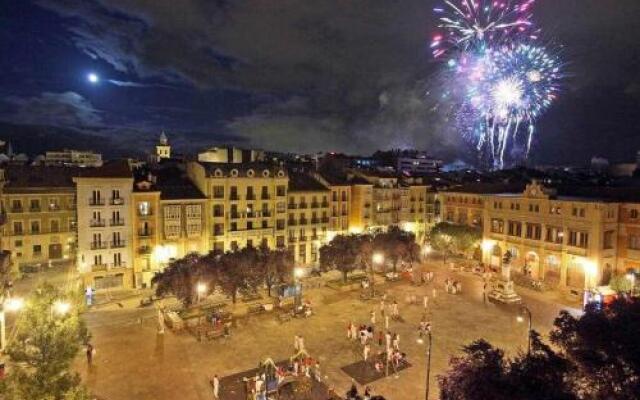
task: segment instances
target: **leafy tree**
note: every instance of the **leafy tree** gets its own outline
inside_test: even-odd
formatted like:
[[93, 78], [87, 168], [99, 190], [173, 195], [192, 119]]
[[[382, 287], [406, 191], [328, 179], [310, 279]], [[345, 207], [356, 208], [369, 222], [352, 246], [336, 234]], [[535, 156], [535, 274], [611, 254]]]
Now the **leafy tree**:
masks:
[[532, 351], [528, 354], [522, 354], [513, 359], [507, 359], [502, 350], [494, 347], [484, 340], [479, 340], [463, 348], [464, 355], [460, 357], [454, 357], [451, 361], [451, 368], [445, 375], [438, 377], [441, 391], [441, 400], [530, 400], [548, 399], [559, 400], [573, 400], [578, 398], [572, 394], [569, 386], [565, 382], [565, 377], [571, 369], [570, 363], [541, 342], [538, 335], [534, 332], [532, 336]]
[[272, 250], [265, 246], [259, 248], [259, 264], [261, 268], [260, 274], [264, 277], [264, 282], [267, 288], [268, 294], [271, 297], [271, 290], [274, 285], [276, 285], [291, 281], [294, 268], [294, 263], [293, 256], [289, 251], [283, 250]]
[[454, 224], [443, 222], [433, 227], [431, 234], [432, 246], [438, 250], [445, 252], [454, 251], [461, 254], [469, 254], [481, 239], [482, 235], [480, 229], [471, 226]]
[[628, 279], [626, 275], [622, 274], [614, 274], [609, 281], [609, 285], [611, 289], [619, 293], [631, 292], [633, 288], [632, 281]]
[[187, 307], [193, 303], [197, 295], [196, 288], [198, 283], [211, 283], [212, 274], [197, 253], [191, 253], [180, 259], [171, 262], [168, 267], [161, 272], [156, 273], [152, 280], [152, 284], [156, 284], [156, 295], [163, 296], [173, 294]]
[[322, 271], [339, 270], [343, 275], [343, 279], [345, 283], [347, 282], [348, 274], [361, 266], [360, 241], [358, 235], [337, 235], [332, 241], [320, 248], [320, 267]]
[[86, 343], [89, 337], [87, 329], [77, 314], [78, 306], [73, 306], [68, 313], [60, 313], [55, 304], [60, 301], [69, 301], [68, 297], [52, 285], [46, 283], [39, 286], [25, 304], [15, 327], [15, 333], [7, 348], [7, 353], [14, 364], [11, 373], [2, 385], [3, 400], [80, 400], [89, 399], [87, 392], [81, 385], [79, 374], [70, 372], [70, 366], [79, 350], [81, 343]]
[[384, 254], [386, 260], [391, 262], [393, 268], [393, 272], [396, 273], [398, 263], [403, 262], [414, 263], [419, 257], [420, 249], [415, 240], [415, 235], [410, 232], [404, 231], [397, 227], [390, 227], [387, 232], [382, 232], [375, 235], [374, 240], [374, 248]]
[[3, 299], [7, 297], [10, 288], [15, 277], [15, 269], [11, 261], [10, 252], [5, 250], [0, 250], [0, 299]]
[[236, 303], [238, 294], [246, 294], [255, 293], [259, 286], [264, 280], [263, 271], [260, 266], [260, 256], [258, 250], [252, 247], [248, 247], [234, 252], [228, 252], [220, 256], [208, 255], [205, 263], [207, 266], [207, 270], [213, 274], [212, 279], [213, 283], [223, 291], [227, 296], [231, 297], [233, 303]]
[[640, 300], [616, 300], [608, 309], [600, 310], [590, 306], [580, 318], [576, 318], [563, 310], [554, 323], [554, 329], [550, 335], [552, 341], [577, 367], [572, 380], [581, 397], [600, 399], [640, 399], [640, 347], [637, 340], [640, 335]]

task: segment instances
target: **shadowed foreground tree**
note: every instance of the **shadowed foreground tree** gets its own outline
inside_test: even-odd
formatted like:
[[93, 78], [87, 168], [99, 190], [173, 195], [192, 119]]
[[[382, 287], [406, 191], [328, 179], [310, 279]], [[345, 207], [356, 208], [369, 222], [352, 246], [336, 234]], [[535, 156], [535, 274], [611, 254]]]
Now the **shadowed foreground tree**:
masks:
[[528, 354], [521, 354], [513, 359], [507, 359], [502, 350], [496, 348], [483, 340], [479, 340], [463, 348], [464, 355], [460, 357], [455, 357], [451, 360], [450, 369], [447, 374], [439, 377], [439, 381], [441, 392], [441, 399], [446, 400], [540, 400], [544, 399], [563, 400], [571, 400], [578, 399], [571, 393], [570, 386], [565, 383], [565, 379], [571, 368], [570, 363], [556, 354], [546, 345], [541, 342], [539, 337], [535, 332], [532, 338], [532, 351]]
[[616, 300], [609, 309], [598, 310], [591, 306], [581, 318], [576, 318], [563, 310], [554, 323], [555, 327], [550, 335], [552, 342], [560, 348], [564, 355], [577, 366], [576, 372], [572, 378], [576, 391], [586, 398], [601, 399], [640, 399], [640, 346], [638, 341], [640, 337], [640, 300]]
[[415, 241], [415, 235], [410, 232], [402, 230], [398, 227], [392, 226], [385, 232], [377, 233], [373, 239], [373, 246], [375, 250], [383, 253], [386, 261], [391, 262], [394, 274], [397, 272], [397, 265], [402, 262], [406, 262], [411, 264], [419, 259], [420, 249], [419, 245]]
[[480, 229], [465, 225], [454, 224], [446, 222], [442, 222], [434, 226], [430, 234], [432, 246], [437, 250], [445, 252], [449, 252], [454, 251], [458, 253], [468, 255], [482, 238], [482, 233]]
[[252, 247], [248, 247], [234, 252], [228, 252], [220, 256], [215, 256], [211, 253], [205, 257], [206, 268], [213, 274], [212, 281], [221, 291], [232, 299], [234, 305], [237, 301], [238, 294], [244, 295], [248, 294], [255, 293], [260, 286], [264, 281], [263, 271], [260, 264], [260, 255], [258, 250]]
[[6, 380], [2, 382], [2, 398], [6, 400], [89, 400], [89, 395], [81, 384], [79, 375], [70, 371], [71, 365], [82, 344], [88, 340], [88, 332], [78, 315], [79, 303], [67, 309], [57, 306], [61, 301], [72, 301], [55, 287], [46, 283], [39, 286], [27, 301], [17, 321], [14, 334], [8, 345], [7, 352], [13, 364], [11, 372]]

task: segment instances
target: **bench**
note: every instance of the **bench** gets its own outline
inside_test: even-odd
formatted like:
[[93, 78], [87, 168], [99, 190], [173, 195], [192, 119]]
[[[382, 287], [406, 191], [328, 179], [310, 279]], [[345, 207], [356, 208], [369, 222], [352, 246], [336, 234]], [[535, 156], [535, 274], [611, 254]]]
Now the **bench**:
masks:
[[282, 312], [278, 314], [278, 320], [282, 323], [290, 321], [292, 318], [292, 316], [290, 312]]

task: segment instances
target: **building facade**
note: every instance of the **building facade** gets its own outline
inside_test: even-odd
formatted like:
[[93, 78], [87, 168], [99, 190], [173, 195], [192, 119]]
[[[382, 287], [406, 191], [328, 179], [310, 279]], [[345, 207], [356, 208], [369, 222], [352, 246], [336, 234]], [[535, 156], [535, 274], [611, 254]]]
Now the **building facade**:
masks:
[[84, 286], [93, 288], [97, 290], [113, 288], [132, 288], [135, 284], [133, 269], [132, 238], [134, 232], [132, 219], [133, 207], [133, 176], [129, 166], [125, 161], [106, 164], [102, 167], [81, 171], [74, 179], [77, 197], [77, 227], [78, 233], [77, 262]]
[[66, 166], [89, 167], [98, 167], [103, 164], [102, 155], [91, 151], [85, 151], [65, 149], [61, 151], [48, 151], [45, 153], [44, 164], [48, 166]]

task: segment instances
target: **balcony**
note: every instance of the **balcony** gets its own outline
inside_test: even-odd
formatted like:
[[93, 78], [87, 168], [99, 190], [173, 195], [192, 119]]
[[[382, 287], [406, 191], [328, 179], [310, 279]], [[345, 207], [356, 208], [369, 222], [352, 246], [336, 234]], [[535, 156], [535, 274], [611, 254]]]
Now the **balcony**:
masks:
[[320, 223], [320, 219], [318, 218], [312, 218], [311, 220], [311, 224], [316, 224]]
[[110, 222], [110, 226], [124, 226], [124, 219], [111, 219]]
[[106, 242], [91, 242], [90, 246], [91, 250], [96, 250], [107, 249], [108, 245], [108, 243]]
[[296, 209], [297, 207], [297, 205], [293, 203], [289, 203], [288, 205], [288, 209]]
[[241, 213], [234, 212], [236, 213], [230, 213], [229, 216], [230, 214], [230, 219], [239, 219], [241, 217]]
[[105, 271], [108, 269], [108, 265], [106, 264], [93, 264], [91, 267], [92, 272], [101, 271]]
[[109, 264], [109, 269], [114, 269], [127, 268], [127, 266], [126, 262], [122, 262], [118, 263], [115, 263]]
[[10, 210], [11, 213], [22, 213], [24, 211], [22, 207], [20, 206], [21, 207], [15, 206], [17, 207], [12, 207]]
[[89, 224], [91, 228], [92, 227], [105, 227], [106, 225], [106, 221], [103, 219], [99, 219], [101, 220], [91, 220]]
[[261, 200], [269, 200], [271, 198], [269, 194], [267, 193], [262, 193], [261, 196]]
[[123, 248], [126, 246], [126, 242], [125, 240], [122, 240], [118, 241], [112, 241], [110, 245], [111, 248]]
[[246, 200], [256, 200], [256, 198], [255, 194], [251, 193], [248, 193], [246, 196]]
[[288, 242], [291, 243], [295, 243], [297, 240], [297, 238], [295, 237], [288, 237]]
[[317, 235], [312, 235], [311, 238], [312, 241], [319, 240], [319, 236]]
[[295, 226], [297, 225], [297, 221], [295, 220], [288, 220], [287, 224], [290, 226]]
[[56, 212], [61, 210], [61, 207], [57, 204], [49, 204], [48, 209], [49, 212]]
[[143, 255], [149, 255], [152, 253], [152, 249], [151, 246], [142, 246], [138, 248], [138, 254]]
[[254, 227], [256, 228], [241, 230], [230, 230], [227, 235], [233, 238], [236, 237], [261, 236], [272, 235], [274, 231], [272, 227], [265, 227], [267, 228], [259, 227]]
[[224, 213], [220, 212], [216, 212], [213, 214], [213, 218], [219, 218], [224, 217]]
[[236, 194], [231, 194], [230, 193], [229, 200], [234, 201], [239, 201], [240, 199], [240, 197]]
[[311, 204], [311, 208], [319, 208], [320, 206], [320, 204], [316, 202], [312, 202]]
[[138, 232], [138, 236], [141, 237], [148, 237], [152, 236], [153, 232], [153, 230], [148, 228], [146, 229], [140, 229]]
[[308, 224], [308, 220], [304, 218], [302, 218], [299, 220], [299, 224], [302, 225], [306, 225]]
[[105, 204], [105, 203], [104, 199], [96, 198], [93, 198], [89, 199], [89, 206], [104, 206]]
[[329, 207], [329, 203], [327, 202], [322, 202], [321, 205], [322, 208], [327, 208]]
[[152, 216], [153, 216], [153, 211], [150, 209], [148, 209], [143, 211], [139, 210], [138, 209], [138, 213], [137, 213], [140, 218], [148, 218]]
[[111, 198], [110, 201], [110, 205], [123, 205], [124, 203], [124, 199], [122, 198]]
[[41, 212], [41, 207], [39, 206], [31, 206], [29, 210], [32, 213]]
[[306, 203], [300, 203], [298, 206], [299, 209], [304, 209], [308, 208], [308, 204]]
[[307, 236], [300, 236], [299, 239], [300, 242], [306, 242], [307, 238]]

